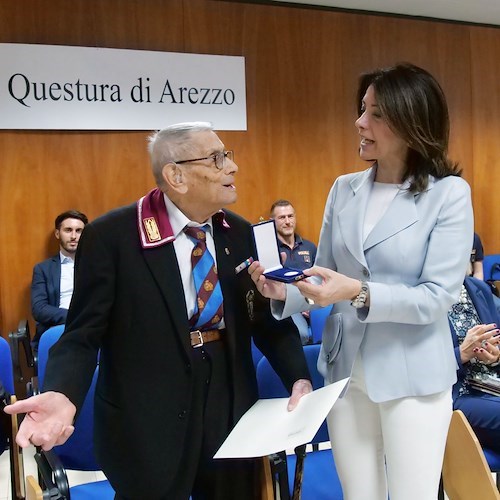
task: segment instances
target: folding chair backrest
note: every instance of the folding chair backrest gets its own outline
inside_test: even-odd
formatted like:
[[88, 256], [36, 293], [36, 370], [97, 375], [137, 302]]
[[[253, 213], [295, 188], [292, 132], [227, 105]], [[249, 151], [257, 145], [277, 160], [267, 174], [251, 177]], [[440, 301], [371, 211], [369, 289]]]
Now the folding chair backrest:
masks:
[[499, 500], [500, 496], [492, 477], [490, 470], [477, 437], [463, 413], [456, 409], [453, 413], [448, 434], [442, 472], [444, 489], [450, 500]]
[[57, 342], [64, 331], [64, 325], [58, 325], [50, 328], [45, 331], [40, 338], [38, 349], [38, 373], [39, 387], [42, 388], [50, 348]]
[[[82, 407], [75, 422], [75, 430], [71, 437], [62, 445], [55, 447], [54, 450], [61, 460], [66, 469], [73, 470], [96, 471], [101, 469], [95, 460], [93, 446], [94, 395], [98, 374], [98, 368], [96, 368], [92, 382]], [[43, 385], [50, 348], [58, 341], [64, 330], [64, 325], [59, 325], [50, 328], [42, 334], [39, 344], [38, 355], [38, 375], [40, 388], [43, 389]]]
[[483, 265], [483, 272], [484, 280], [500, 280], [500, 254], [492, 254], [484, 256]]

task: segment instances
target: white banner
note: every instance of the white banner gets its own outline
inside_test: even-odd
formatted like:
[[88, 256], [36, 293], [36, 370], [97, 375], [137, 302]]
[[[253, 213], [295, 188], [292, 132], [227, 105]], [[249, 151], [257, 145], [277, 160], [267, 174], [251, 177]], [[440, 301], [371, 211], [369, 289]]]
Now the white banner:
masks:
[[174, 123], [189, 121], [211, 121], [216, 130], [246, 130], [245, 57], [80, 47], [18, 44], [0, 44], [0, 129], [60, 129], [83, 130], [155, 130]]

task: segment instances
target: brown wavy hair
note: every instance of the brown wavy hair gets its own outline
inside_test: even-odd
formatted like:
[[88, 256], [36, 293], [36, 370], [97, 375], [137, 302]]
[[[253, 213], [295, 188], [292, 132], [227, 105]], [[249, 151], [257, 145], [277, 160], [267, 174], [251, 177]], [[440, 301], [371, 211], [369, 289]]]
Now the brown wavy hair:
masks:
[[423, 192], [427, 187], [429, 174], [439, 179], [450, 175], [461, 176], [461, 171], [457, 164], [448, 159], [449, 125], [449, 118], [447, 102], [442, 88], [433, 76], [425, 70], [409, 63], [399, 63], [392, 67], [380, 69], [361, 75], [357, 95], [358, 117], [362, 114], [362, 100], [369, 86], [373, 87], [380, 112], [393, 132], [406, 141], [409, 147], [403, 181], [410, 179], [410, 192]]

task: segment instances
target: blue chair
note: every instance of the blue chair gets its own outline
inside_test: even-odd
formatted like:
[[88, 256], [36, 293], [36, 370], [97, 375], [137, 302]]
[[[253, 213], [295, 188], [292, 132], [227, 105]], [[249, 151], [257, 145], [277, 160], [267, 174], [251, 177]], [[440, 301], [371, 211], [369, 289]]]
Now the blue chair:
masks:
[[[10, 403], [10, 397], [14, 392], [14, 387], [11, 354], [8, 342], [2, 337], [0, 337], [0, 402], [0, 411], [2, 411], [4, 406]], [[4, 413], [0, 414], [1, 419], [0, 424], [0, 455], [4, 452], [9, 444], [9, 437], [10, 433], [9, 424], [10, 420]]]
[[334, 305], [330, 305], [316, 309], [310, 311], [310, 325], [312, 340], [313, 344], [321, 343], [322, 339], [322, 334], [327, 318], [330, 314]]
[[489, 255], [485, 255], [483, 261], [483, 270], [484, 280], [499, 279], [497, 275], [497, 277], [492, 277], [492, 269], [495, 264], [500, 263], [500, 254], [491, 254]]
[[260, 360], [263, 356], [263, 354], [256, 346], [252, 337], [251, 343], [252, 355], [253, 363], [256, 370], [258, 364]]
[[12, 363], [11, 351], [8, 342], [2, 337], [0, 337], [0, 380], [3, 384], [4, 389], [10, 394], [14, 394], [15, 390], [14, 389], [13, 364]]
[[10, 467], [11, 499], [24, 500], [25, 496], [25, 482], [22, 450], [18, 446], [15, 441], [18, 425], [18, 417], [14, 415], [10, 417], [3, 412], [3, 408], [7, 405], [16, 401], [14, 393], [14, 375], [11, 350], [7, 341], [2, 337], [0, 337], [0, 455], [8, 448], [10, 459]]
[[[55, 489], [67, 500], [113, 500], [115, 493], [107, 480], [85, 483], [70, 488], [65, 470], [99, 471], [100, 467], [96, 462], [93, 450], [93, 439], [94, 401], [95, 387], [98, 375], [98, 368], [96, 368], [92, 382], [80, 412], [75, 422], [75, 429], [73, 434], [63, 445], [55, 447], [49, 452], [39, 450], [35, 455], [43, 490], [46, 492]], [[64, 325], [60, 325], [49, 328], [41, 337], [38, 350], [38, 386], [42, 388], [50, 349], [64, 331]]]
[[[301, 495], [302, 500], [343, 500], [343, 495], [335, 466], [333, 454], [331, 449], [318, 450], [318, 445], [329, 440], [326, 422], [324, 422], [311, 442], [313, 451], [305, 453], [305, 445], [296, 448], [295, 455], [286, 455], [286, 471], [284, 475], [287, 479], [288, 488], [283, 496], [283, 478], [277, 477], [280, 484], [281, 498], [289, 498], [289, 491], [293, 491], [294, 495]], [[267, 358], [263, 357], [257, 367], [257, 378], [259, 390], [259, 397], [263, 399], [288, 397], [288, 393], [280, 379], [271, 366]], [[311, 376], [314, 390], [324, 386], [324, 381], [317, 369], [317, 361], [320, 349], [320, 344], [304, 345], [304, 351]], [[293, 475], [287, 471], [294, 471]]]

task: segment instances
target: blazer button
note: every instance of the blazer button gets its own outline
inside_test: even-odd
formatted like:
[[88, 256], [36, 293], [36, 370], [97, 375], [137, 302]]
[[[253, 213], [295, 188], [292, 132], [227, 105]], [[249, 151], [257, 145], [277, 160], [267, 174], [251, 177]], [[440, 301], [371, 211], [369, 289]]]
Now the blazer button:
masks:
[[364, 270], [363, 268], [363, 275], [366, 277], [370, 276], [369, 275], [369, 271], [365, 268]]
[[185, 369], [186, 367], [186, 373], [191, 373], [191, 364], [187, 363]]
[[178, 415], [178, 418], [182, 420], [183, 419], [186, 417], [187, 412], [186, 410], [182, 410]]

